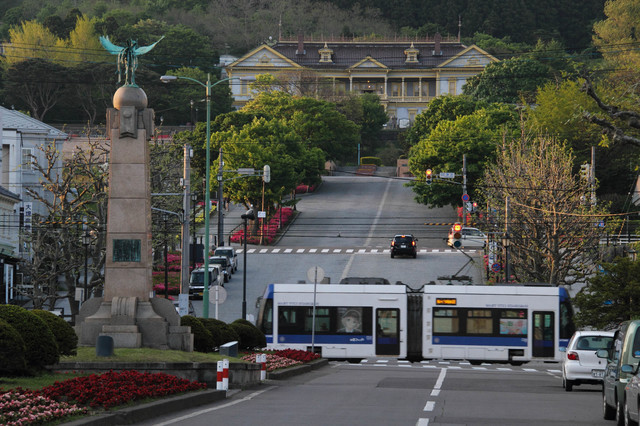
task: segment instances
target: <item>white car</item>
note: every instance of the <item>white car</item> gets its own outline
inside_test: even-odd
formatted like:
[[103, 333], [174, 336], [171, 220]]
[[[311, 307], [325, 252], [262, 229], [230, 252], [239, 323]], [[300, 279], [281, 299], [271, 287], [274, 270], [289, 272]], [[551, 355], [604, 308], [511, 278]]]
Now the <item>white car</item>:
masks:
[[225, 246], [216, 248], [213, 255], [216, 256], [226, 256], [230, 260], [232, 267], [231, 273], [237, 272], [238, 267], [237, 254], [234, 247]]
[[602, 384], [607, 361], [606, 359], [599, 358], [596, 354], [598, 350], [611, 348], [613, 341], [614, 331], [576, 331], [570, 340], [566, 348], [562, 348], [564, 355], [562, 359], [562, 381], [564, 389], [568, 392], [572, 391], [573, 386], [584, 384]]
[[[458, 248], [484, 248], [486, 244], [487, 240], [487, 236], [480, 230], [476, 228], [470, 227], [463, 227], [461, 230], [461, 239], [460, 237], [461, 246]], [[454, 247], [454, 240], [455, 242], [453, 226], [449, 232], [447, 242], [449, 246]]]

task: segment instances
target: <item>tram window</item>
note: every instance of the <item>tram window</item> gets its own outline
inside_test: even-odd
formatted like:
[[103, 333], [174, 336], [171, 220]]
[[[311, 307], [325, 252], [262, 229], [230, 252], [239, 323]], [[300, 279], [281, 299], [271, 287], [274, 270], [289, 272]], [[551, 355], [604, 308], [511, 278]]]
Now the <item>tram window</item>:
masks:
[[[330, 308], [324, 308], [316, 307], [315, 330], [317, 332], [329, 332], [331, 325], [331, 321]], [[313, 320], [313, 308], [307, 309], [307, 315], [305, 319], [305, 333], [311, 333]]]
[[571, 304], [567, 302], [560, 302], [560, 338], [564, 339], [568, 339], [574, 334], [575, 330], [575, 326], [573, 320], [573, 310]]
[[263, 299], [264, 307], [261, 312], [261, 315], [259, 319], [259, 323], [261, 324], [261, 329], [264, 334], [273, 334], [273, 300], [268, 298], [265, 302]]
[[459, 325], [460, 323], [458, 316], [458, 309], [444, 309], [434, 308], [433, 313], [433, 329], [434, 333], [459, 333], [460, 329]]
[[493, 321], [492, 314], [491, 310], [469, 310], [467, 313], [467, 334], [493, 334]]
[[527, 335], [528, 331], [527, 322], [527, 310], [501, 310], [499, 324], [500, 327], [499, 332], [500, 335]]

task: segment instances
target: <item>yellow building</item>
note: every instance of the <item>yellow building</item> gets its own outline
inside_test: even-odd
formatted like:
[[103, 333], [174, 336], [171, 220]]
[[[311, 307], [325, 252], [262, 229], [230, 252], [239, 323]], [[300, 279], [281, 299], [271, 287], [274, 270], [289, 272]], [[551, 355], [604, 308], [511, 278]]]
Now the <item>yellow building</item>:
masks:
[[433, 39], [381, 41], [343, 40], [323, 39], [318, 41], [306, 40], [300, 35], [297, 40], [281, 40], [275, 43], [262, 45], [226, 66], [227, 76], [241, 80], [232, 80], [231, 88], [235, 107], [240, 108], [252, 98], [251, 86], [258, 75], [272, 74], [284, 90], [308, 96], [317, 96], [327, 99], [352, 93], [377, 93], [391, 119], [389, 127], [408, 127], [431, 99], [444, 94], [460, 94], [467, 79], [479, 73], [491, 62], [497, 62], [496, 58], [476, 46], [464, 46], [459, 39], [444, 40], [437, 33]]

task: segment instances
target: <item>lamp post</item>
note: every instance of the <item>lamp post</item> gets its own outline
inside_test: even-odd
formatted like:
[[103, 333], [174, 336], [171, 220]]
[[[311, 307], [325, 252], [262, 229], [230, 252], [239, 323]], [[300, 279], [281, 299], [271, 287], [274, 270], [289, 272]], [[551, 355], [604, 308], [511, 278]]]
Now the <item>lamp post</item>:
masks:
[[246, 282], [247, 260], [247, 220], [254, 220], [255, 218], [253, 210], [248, 210], [246, 213], [241, 215], [244, 222], [243, 255], [243, 290], [242, 313], [242, 318], [246, 320]]
[[85, 302], [88, 298], [88, 249], [91, 242], [91, 235], [86, 228], [82, 238], [82, 243], [84, 247], [85, 251], [84, 256], [84, 287], [83, 302]]
[[[184, 76], [178, 76], [164, 75], [159, 78], [164, 83], [169, 83], [178, 79], [186, 79], [205, 87], [206, 91], [206, 104], [207, 108], [206, 117], [206, 139], [205, 192], [204, 221], [205, 221], [204, 250], [204, 276], [203, 278], [205, 283], [209, 283], [209, 237], [210, 225], [209, 221], [210, 209], [210, 131], [211, 91], [212, 87], [223, 82], [240, 78], [227, 78], [219, 80], [212, 84], [209, 72], [207, 75], [207, 82], [203, 83], [198, 80]], [[205, 284], [203, 294], [203, 318], [209, 318], [209, 302], [208, 285]], [[219, 186], [222, 187], [222, 181]]]
[[168, 214], [164, 212], [162, 216], [164, 223], [164, 276], [165, 294], [165, 298], [169, 300], [168, 276], [168, 231], [167, 227], [168, 219]]
[[193, 225], [192, 238], [193, 240], [191, 253], [191, 264], [192, 270], [195, 270], [195, 262], [196, 264], [195, 255], [195, 249], [197, 241], [196, 230], [196, 212], [197, 194], [192, 192], [191, 197], [193, 213]]

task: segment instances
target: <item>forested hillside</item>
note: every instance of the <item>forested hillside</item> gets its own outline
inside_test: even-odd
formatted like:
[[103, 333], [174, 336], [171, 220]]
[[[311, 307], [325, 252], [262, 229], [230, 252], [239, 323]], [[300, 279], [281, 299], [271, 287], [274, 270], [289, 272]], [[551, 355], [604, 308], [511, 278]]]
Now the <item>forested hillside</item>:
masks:
[[9, 29], [24, 20], [37, 19], [62, 36], [72, 30], [75, 23], [75, 15], [78, 11], [92, 18], [98, 18], [103, 22], [102, 31], [113, 34], [118, 27], [140, 25], [141, 21], [156, 20], [171, 25], [183, 25], [208, 38], [211, 48], [221, 53], [241, 54], [271, 38], [294, 37], [301, 31], [308, 35], [362, 37], [405, 35], [425, 35], [439, 32], [445, 35], [458, 35], [459, 28], [464, 41], [472, 42], [477, 32], [509, 41], [534, 45], [539, 39], [560, 41], [569, 51], [581, 51], [590, 46], [593, 22], [603, 19], [604, 0], [403, 0], [394, 1], [374, 0], [363, 2], [356, 0], [295, 0], [257, 0], [249, 2], [241, 0], [76, 0], [72, 2], [64, 0], [3, 0], [0, 4], [0, 38], [7, 39]]

